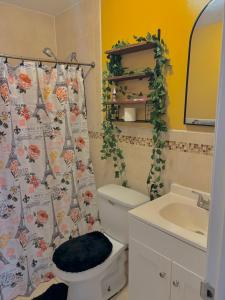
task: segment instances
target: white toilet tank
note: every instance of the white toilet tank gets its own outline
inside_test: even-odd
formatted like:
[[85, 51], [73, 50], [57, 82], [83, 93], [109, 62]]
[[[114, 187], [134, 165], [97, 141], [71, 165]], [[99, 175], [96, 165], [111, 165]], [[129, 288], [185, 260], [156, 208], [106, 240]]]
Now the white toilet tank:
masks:
[[101, 224], [104, 232], [116, 240], [124, 244], [128, 244], [128, 211], [148, 201], [149, 201], [149, 197], [143, 194], [132, 189], [113, 184], [109, 184], [102, 187], [98, 189], [98, 202]]

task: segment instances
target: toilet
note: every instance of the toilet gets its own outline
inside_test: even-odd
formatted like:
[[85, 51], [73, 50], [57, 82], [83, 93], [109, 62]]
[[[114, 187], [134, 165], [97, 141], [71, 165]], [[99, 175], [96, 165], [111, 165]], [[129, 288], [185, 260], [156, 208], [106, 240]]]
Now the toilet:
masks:
[[134, 190], [113, 184], [109, 184], [98, 189], [97, 194], [100, 217], [103, 232], [112, 244], [112, 252], [104, 262], [95, 267], [82, 272], [73, 273], [62, 271], [54, 264], [54, 271], [56, 276], [63, 281], [67, 283], [69, 287], [67, 300], [107, 300], [120, 291], [127, 284], [127, 261], [128, 257], [127, 253], [128, 247], [128, 211], [150, 200], [149, 197]]

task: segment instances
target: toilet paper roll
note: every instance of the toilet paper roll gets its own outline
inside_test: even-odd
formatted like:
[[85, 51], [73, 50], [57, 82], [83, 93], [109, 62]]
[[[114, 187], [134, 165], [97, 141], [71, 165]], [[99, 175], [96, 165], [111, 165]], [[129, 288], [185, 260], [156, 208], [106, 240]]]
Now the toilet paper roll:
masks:
[[132, 122], [130, 121], [135, 122], [136, 120], [136, 108], [125, 108], [124, 111], [124, 121], [127, 122]]

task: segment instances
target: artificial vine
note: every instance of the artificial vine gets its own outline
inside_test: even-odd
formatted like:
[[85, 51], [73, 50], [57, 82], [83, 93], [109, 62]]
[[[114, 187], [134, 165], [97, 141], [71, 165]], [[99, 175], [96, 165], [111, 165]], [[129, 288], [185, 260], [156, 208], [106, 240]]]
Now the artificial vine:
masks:
[[[125, 73], [125, 69], [127, 69], [122, 66], [122, 56], [118, 55], [116, 55], [110, 54], [108, 57], [109, 60], [107, 64], [107, 68], [110, 76], [120, 76], [124, 74]], [[113, 49], [120, 48], [122, 48], [128, 45], [129, 45], [129, 43], [124, 41], [119, 41], [114, 45], [112, 47]]]
[[[141, 71], [145, 73], [148, 77], [149, 94], [146, 96], [151, 107], [151, 112], [149, 121], [152, 125], [152, 137], [153, 147], [151, 155], [151, 159], [152, 161], [147, 179], [147, 183], [149, 191], [150, 200], [154, 200], [160, 196], [164, 185], [161, 176], [162, 171], [165, 170], [165, 165], [166, 161], [163, 157], [163, 150], [165, 147], [164, 133], [167, 132], [167, 125], [164, 117], [166, 113], [166, 108], [167, 90], [166, 86], [165, 73], [167, 66], [169, 66], [169, 61], [166, 55], [167, 51], [164, 41], [157, 36], [149, 33], [145, 37], [139, 36], [134, 36], [135, 42], [147, 42], [155, 44], [154, 51], [155, 65], [154, 69], [147, 68]], [[123, 152], [120, 148], [118, 142], [118, 138], [121, 131], [112, 121], [113, 111], [113, 105], [111, 110], [107, 111], [108, 115], [107, 118], [103, 122], [103, 134], [102, 159], [112, 158], [114, 163], [115, 173], [115, 178], [120, 178], [122, 185], [127, 186], [126, 173], [126, 166]], [[107, 65], [107, 70], [103, 74], [103, 111], [106, 112], [107, 103], [111, 100], [112, 86], [112, 82], [108, 81], [109, 76], [117, 76], [134, 73], [134, 71], [127, 71], [122, 65], [122, 56], [110, 54], [108, 57], [109, 61]], [[123, 41], [119, 41], [113, 48], [120, 48], [129, 45], [129, 43]], [[119, 87], [119, 91], [124, 95], [127, 94], [127, 87], [123, 88]], [[127, 95], [127, 99], [131, 99], [138, 94]], [[138, 95], [143, 96], [141, 92]]]
[[149, 173], [147, 179], [147, 183], [149, 191], [150, 200], [153, 200], [161, 196], [162, 188], [163, 190], [164, 184], [161, 175], [162, 171], [165, 170], [165, 165], [166, 161], [163, 157], [163, 150], [166, 145], [165, 138], [165, 134], [168, 130], [166, 121], [164, 118], [166, 111], [167, 90], [165, 77], [166, 69], [169, 65], [169, 60], [166, 55], [167, 51], [166, 45], [163, 40], [154, 35], [148, 33], [146, 37], [135, 37], [136, 41], [140, 42], [142, 41], [151, 42], [155, 44], [154, 52], [155, 64], [154, 69], [146, 68], [145, 72], [148, 76], [149, 88], [150, 92], [148, 95], [148, 101], [151, 107], [150, 123], [152, 124], [152, 137], [153, 147], [151, 157], [152, 162]]
[[[120, 149], [118, 141], [118, 137], [121, 131], [112, 121], [113, 109], [107, 112], [108, 114], [107, 119], [104, 120], [102, 124], [103, 132], [103, 143], [101, 151], [102, 154], [101, 159], [105, 160], [112, 157], [115, 173], [115, 178], [120, 179], [123, 186], [127, 186], [126, 173], [126, 166], [122, 149]], [[111, 100], [111, 84], [108, 80], [109, 74], [108, 70], [103, 73], [103, 112], [106, 112], [106, 107], [107, 103]]]

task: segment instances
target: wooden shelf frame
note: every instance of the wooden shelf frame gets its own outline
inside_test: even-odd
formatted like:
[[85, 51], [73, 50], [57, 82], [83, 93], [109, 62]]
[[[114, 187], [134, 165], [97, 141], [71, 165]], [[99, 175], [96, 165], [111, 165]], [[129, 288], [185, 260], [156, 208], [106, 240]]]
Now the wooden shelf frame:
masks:
[[[143, 102], [128, 104], [130, 103], [124, 103], [124, 101], [121, 102], [123, 103], [115, 102], [110, 102], [106, 104], [106, 118], [107, 120], [111, 120], [113, 122], [122, 122], [126, 123], [120, 116], [120, 110], [122, 106], [126, 105], [130, 106], [128, 105], [138, 104], [144, 106], [144, 114], [145, 116], [143, 120], [137, 120], [132, 123], [149, 123], [150, 121], [151, 116], [150, 109], [150, 105], [146, 98], [146, 101], [141, 101]], [[108, 117], [112, 114], [113, 111], [113, 117], [111, 118]], [[138, 107], [137, 108], [138, 110]], [[111, 113], [110, 112], [111, 110]]]
[[110, 120], [113, 122], [117, 122], [126, 124], [126, 123], [130, 124], [135, 123], [143, 123], [150, 124], [150, 121], [146, 120], [142, 120], [130, 121], [124, 121], [123, 119], [120, 119], [116, 120]]
[[137, 80], [135, 79], [141, 80], [145, 78], [146, 78], [150, 77], [146, 74], [144, 73], [135, 73], [131, 74], [127, 74], [119, 76], [108, 77], [108, 81], [118, 82], [120, 81], [133, 80]]
[[[109, 114], [109, 110], [115, 108], [114, 114], [116, 119], [111, 119], [112, 122], [119, 122], [124, 124], [129, 123], [150, 123], [150, 119], [151, 115], [150, 110], [150, 104], [147, 98], [145, 99], [135, 101], [134, 99], [126, 99], [114, 101], [109, 101], [106, 105], [106, 119]], [[114, 48], [109, 50], [105, 52], [108, 56], [113, 55], [118, 55], [122, 56], [123, 55], [142, 51], [146, 50], [150, 50], [156, 48], [158, 42], [149, 42], [145, 41], [137, 43], [134, 44], [130, 44], [120, 48]], [[126, 122], [122, 119], [120, 119], [120, 109], [121, 105], [138, 105], [142, 105], [141, 104], [145, 106], [145, 120], [137, 120], [133, 122]], [[150, 78], [145, 72], [141, 72], [137, 73], [130, 73], [119, 76], [112, 76], [107, 78], [108, 81], [117, 82], [131, 80], [140, 80]], [[162, 30], [158, 29], [158, 39], [160, 42], [161, 36], [161, 31]]]
[[131, 44], [126, 46], [122, 48], [114, 48], [105, 52], [105, 54], [110, 55], [123, 55], [132, 53], [147, 50], [153, 49], [157, 46], [156, 45], [155, 43], [145, 42], [141, 42], [139, 43]]
[[148, 100], [147, 98], [143, 98], [145, 99], [136, 100], [132, 99], [128, 99], [118, 100], [114, 101], [112, 100], [107, 103], [109, 105], [137, 105], [146, 104]]

